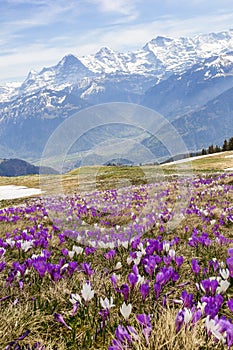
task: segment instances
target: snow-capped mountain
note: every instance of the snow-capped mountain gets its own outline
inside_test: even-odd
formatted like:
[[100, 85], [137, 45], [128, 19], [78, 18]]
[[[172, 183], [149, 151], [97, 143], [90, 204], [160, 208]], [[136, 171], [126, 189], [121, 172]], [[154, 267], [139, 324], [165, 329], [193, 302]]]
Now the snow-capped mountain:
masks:
[[[186, 116], [202, 110], [219, 96], [233, 87], [233, 30], [223, 32], [200, 35], [190, 38], [175, 38], [157, 37], [153, 39], [140, 49], [133, 52], [121, 53], [105, 47], [99, 50], [96, 54], [83, 57], [77, 57], [71, 54], [64, 57], [54, 66], [45, 68], [38, 72], [34, 71], [30, 72], [23, 83], [7, 84], [0, 88], [0, 156], [5, 157], [8, 149], [11, 155], [27, 157], [39, 157], [46, 141], [50, 134], [63, 120], [79, 110], [92, 105], [107, 102], [131, 102], [145, 105], [158, 111], [171, 120], [179, 119], [179, 130], [187, 135], [187, 130], [181, 128], [182, 120], [187, 122], [193, 131], [193, 138], [198, 138], [198, 128], [192, 129], [191, 119]], [[189, 143], [187, 138], [187, 147], [193, 150], [198, 149], [200, 142], [195, 146], [194, 142]], [[221, 134], [220, 130], [216, 130], [216, 135]], [[213, 128], [216, 119], [213, 117]], [[203, 135], [203, 143], [207, 142]], [[216, 128], [221, 127], [216, 122]], [[223, 109], [219, 109], [220, 115]]]
[[90, 55], [80, 58], [81, 62], [92, 71], [96, 73], [106, 73], [143, 74], [151, 74], [156, 76], [167, 77], [167, 74], [181, 72], [189, 68], [194, 64], [199, 62], [206, 58], [233, 50], [233, 29], [228, 31], [216, 34], [214, 33], [202, 35], [198, 35], [192, 38], [187, 38], [183, 37], [175, 39], [163, 37], [159, 36], [149, 42], [141, 49], [134, 52], [123, 53], [119, 53], [107, 48], [103, 48], [94, 55]]
[[25, 94], [37, 91], [44, 88], [56, 90], [62, 90], [68, 86], [74, 85], [81, 81], [81, 80], [95, 75], [85, 66], [82, 63], [78, 58], [73, 55], [67, 55], [56, 65], [48, 68], [44, 68], [38, 73], [32, 70], [28, 75], [28, 76], [19, 89], [19, 94]]
[[[75, 84], [80, 85], [89, 85], [92, 80], [97, 77], [102, 78], [102, 82], [107, 75], [129, 76], [136, 75], [146, 77], [154, 77], [154, 84], [165, 79], [172, 74], [182, 73], [197, 63], [201, 62], [205, 59], [213, 56], [220, 55], [233, 50], [233, 28], [228, 31], [195, 36], [193, 38], [183, 37], [175, 39], [163, 37], [159, 36], [149, 42], [142, 48], [134, 52], [120, 53], [106, 47], [101, 48], [96, 54], [78, 58], [71, 54], [66, 56], [56, 65], [52, 67], [44, 68], [39, 72], [31, 71], [26, 79], [20, 87], [18, 85], [18, 94], [23, 94], [33, 92], [44, 87], [52, 89], [61, 90], [65, 87]], [[16, 91], [14, 90], [6, 92], [1, 86], [0, 91], [0, 102], [8, 100], [12, 97], [14, 98]]]
[[204, 60], [203, 62], [195, 64], [189, 69], [179, 74], [172, 74], [169, 78], [154, 86], [146, 92], [142, 103], [148, 107], [156, 110], [164, 115], [171, 120], [183, 114], [188, 111], [193, 110], [205, 104], [233, 86], [233, 51], [228, 53], [210, 57]]

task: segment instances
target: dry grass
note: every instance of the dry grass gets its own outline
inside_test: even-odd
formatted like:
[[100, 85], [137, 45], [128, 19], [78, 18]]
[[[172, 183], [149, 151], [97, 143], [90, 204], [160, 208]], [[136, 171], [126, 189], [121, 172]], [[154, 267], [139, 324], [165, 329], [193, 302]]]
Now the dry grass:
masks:
[[222, 152], [194, 159], [190, 158], [185, 162], [174, 164], [173, 163], [169, 164], [164, 164], [162, 167], [164, 171], [169, 172], [182, 172], [182, 168], [183, 168], [185, 172], [185, 166], [189, 163], [192, 170], [192, 171], [197, 172], [214, 172], [223, 171], [228, 168], [233, 168], [233, 155], [233, 151], [229, 151], [225, 152]]

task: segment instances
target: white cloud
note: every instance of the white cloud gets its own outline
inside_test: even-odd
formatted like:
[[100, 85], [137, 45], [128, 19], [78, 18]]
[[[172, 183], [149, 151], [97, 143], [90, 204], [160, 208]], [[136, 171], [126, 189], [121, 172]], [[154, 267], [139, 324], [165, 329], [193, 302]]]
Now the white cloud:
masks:
[[99, 37], [99, 42], [103, 45], [111, 46], [114, 50], [124, 50], [128, 47], [128, 50], [139, 48], [143, 46], [147, 42], [159, 35], [174, 37], [187, 36], [193, 36], [197, 34], [222, 31], [229, 29], [233, 21], [233, 13], [224, 14], [217, 14], [214, 16], [200, 16], [182, 20], [169, 16], [164, 16], [152, 22], [139, 24], [116, 28], [107, 32], [103, 32]]
[[101, 11], [106, 12], [116, 12], [121, 14], [128, 15], [134, 11], [138, 2], [139, 1], [133, 0], [92, 0], [88, 1], [90, 2], [97, 5]]

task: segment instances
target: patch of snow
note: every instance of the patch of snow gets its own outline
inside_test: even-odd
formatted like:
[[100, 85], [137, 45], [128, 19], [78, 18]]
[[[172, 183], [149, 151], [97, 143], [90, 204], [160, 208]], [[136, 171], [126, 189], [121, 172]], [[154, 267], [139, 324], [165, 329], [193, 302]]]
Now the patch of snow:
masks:
[[30, 196], [34, 195], [38, 195], [42, 193], [40, 189], [33, 188], [29, 188], [24, 186], [8, 185], [6, 186], [0, 186], [0, 200], [9, 199], [21, 198]]

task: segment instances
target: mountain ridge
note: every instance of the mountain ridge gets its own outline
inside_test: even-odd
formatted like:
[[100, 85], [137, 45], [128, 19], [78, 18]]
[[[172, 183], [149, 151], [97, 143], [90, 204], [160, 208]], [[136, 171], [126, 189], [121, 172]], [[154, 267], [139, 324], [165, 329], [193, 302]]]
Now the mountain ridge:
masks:
[[[121, 53], [106, 47], [101, 48], [96, 54], [78, 58], [72, 54], [65, 55], [57, 64], [50, 67], [46, 67], [38, 72], [31, 71], [22, 84], [9, 84], [0, 90], [0, 157], [13, 156], [21, 158], [38, 158], [52, 132], [67, 118], [85, 108], [98, 104], [114, 102], [126, 102], [139, 104], [153, 109], [160, 113], [177, 127], [181, 135], [185, 140], [188, 150], [197, 151], [200, 147], [205, 147], [211, 142], [216, 143], [222, 132], [225, 111], [221, 107], [222, 98], [228, 107], [233, 110], [230, 101], [225, 102], [226, 98], [231, 99], [233, 95], [224, 93], [233, 87], [233, 29], [229, 31], [199, 35], [192, 38], [183, 37], [174, 39], [159, 36], [147, 43], [140, 49], [133, 52]], [[208, 111], [208, 119], [214, 129], [212, 136], [216, 139], [210, 140], [211, 133], [204, 133], [196, 127], [198, 118], [204, 119], [203, 110]], [[189, 126], [193, 134], [188, 137], [189, 133], [181, 124]], [[228, 116], [229, 121], [233, 120], [233, 114], [230, 109]], [[160, 151], [155, 151], [156, 157]], [[202, 137], [202, 144], [198, 141]], [[219, 98], [219, 104], [215, 101]], [[215, 105], [219, 106], [217, 111]], [[217, 122], [218, 117], [221, 123]]]
[[[57, 70], [63, 66], [65, 62], [74, 68], [74, 63], [79, 67], [78, 72], [73, 71], [71, 75], [63, 76], [63, 81], [67, 87], [84, 77], [97, 77], [103, 75], [113, 74], [132, 75], [132, 74], [153, 76], [162, 80], [174, 73], [180, 73], [189, 68], [194, 64], [202, 61], [203, 59], [229, 51], [233, 51], [233, 28], [223, 32], [197, 35], [193, 37], [170, 38], [159, 36], [146, 43], [142, 48], [132, 52], [121, 53], [106, 47], [102, 47], [97, 53], [80, 57], [70, 54], [65, 55], [55, 66], [44, 68], [38, 72], [34, 71], [29, 72], [28, 76], [19, 88], [8, 93], [10, 98], [22, 93], [27, 92], [28, 85], [37, 80], [37, 88], [41, 88], [50, 82]], [[6, 92], [2, 95], [0, 86], [0, 103], [6, 96]], [[62, 73], [61, 71], [57, 81], [61, 78]], [[55, 86], [60, 85], [55, 82]]]

